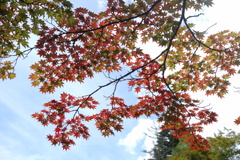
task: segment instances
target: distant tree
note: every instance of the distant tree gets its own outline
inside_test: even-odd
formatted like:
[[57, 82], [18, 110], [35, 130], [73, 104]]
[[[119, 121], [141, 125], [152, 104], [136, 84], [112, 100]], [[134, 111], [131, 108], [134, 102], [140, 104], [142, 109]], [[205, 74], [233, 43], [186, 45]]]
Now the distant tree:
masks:
[[178, 145], [173, 149], [173, 154], [166, 160], [239, 160], [240, 158], [240, 147], [239, 149], [240, 143], [240, 133], [237, 134], [236, 132], [229, 129], [224, 128], [224, 131], [220, 131], [220, 129], [218, 134], [214, 134], [214, 137], [208, 137], [207, 139], [209, 140], [210, 144], [210, 149], [203, 151], [199, 150], [199, 151], [192, 149], [185, 143], [183, 143], [184, 139], [182, 139]]
[[181, 139], [178, 145], [174, 148], [171, 156], [166, 159], [167, 160], [212, 160], [209, 158], [208, 151], [209, 150], [203, 150], [205, 151], [199, 150], [197, 150], [191, 149], [187, 143], [184, 143], [184, 139]]
[[149, 152], [148, 153], [153, 157], [148, 160], [165, 160], [168, 156], [172, 155], [172, 150], [178, 145], [179, 141], [178, 139], [174, 138], [171, 134], [171, 130], [167, 129], [166, 130], [158, 131], [156, 134], [156, 139], [157, 139], [155, 144], [154, 145], [153, 149]]
[[236, 132], [230, 129], [224, 128], [224, 131], [219, 131], [219, 133], [218, 134], [214, 134], [214, 137], [208, 137], [208, 139], [210, 142], [211, 147], [209, 151], [209, 155], [212, 160], [239, 160], [240, 158], [240, 133], [236, 133]]

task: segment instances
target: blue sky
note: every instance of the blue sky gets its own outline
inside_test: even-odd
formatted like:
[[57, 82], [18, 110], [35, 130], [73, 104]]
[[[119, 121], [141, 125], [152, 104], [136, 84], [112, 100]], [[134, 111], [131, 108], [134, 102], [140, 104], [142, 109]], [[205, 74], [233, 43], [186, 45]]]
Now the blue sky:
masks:
[[[142, 160], [146, 155], [141, 150], [151, 147], [152, 139], [148, 138], [144, 135], [153, 124], [153, 121], [144, 117], [138, 120], [127, 120], [123, 123], [125, 128], [122, 133], [117, 133], [113, 136], [105, 138], [95, 129], [94, 125], [90, 124], [90, 129], [91, 137], [87, 140], [80, 139], [76, 140], [76, 145], [68, 151], [63, 151], [60, 146], [51, 146], [51, 143], [46, 140], [46, 135], [52, 132], [53, 127], [44, 127], [35, 120], [31, 118], [31, 114], [42, 109], [42, 104], [56, 98], [57, 100], [61, 92], [65, 91], [77, 95], [87, 93], [96, 86], [100, 85], [103, 79], [100, 75], [94, 80], [89, 80], [87, 85], [67, 84], [64, 89], [59, 89], [53, 94], [42, 94], [38, 92], [38, 88], [32, 88], [27, 76], [31, 73], [29, 66], [38, 60], [34, 50], [27, 59], [19, 60], [16, 71], [18, 76], [13, 80], [8, 80], [0, 82], [0, 160], [64, 160], [69, 159], [73, 160], [77, 159], [84, 160]], [[200, 30], [204, 30], [213, 24], [217, 22], [217, 26], [215, 26], [208, 32], [213, 32], [224, 29], [240, 30], [240, 24], [237, 20], [240, 13], [239, 9], [240, 4], [240, 0], [228, 0], [227, 3], [223, 0], [217, 0], [214, 8], [205, 10], [205, 16], [199, 18], [194, 22], [198, 23], [196, 29]], [[239, 132], [240, 128], [234, 125], [233, 121], [239, 114], [239, 93], [233, 92], [235, 91], [232, 87], [225, 99], [219, 99], [215, 97], [207, 97], [201, 93], [193, 95], [204, 100], [205, 105], [210, 103], [213, 108], [219, 115], [219, 122], [206, 128], [203, 134], [206, 136], [212, 136], [214, 132], [225, 127], [231, 128]], [[74, 5], [79, 6], [86, 7], [96, 12], [103, 10], [105, 0], [74, 0]], [[160, 52], [154, 43], [149, 43], [145, 45], [139, 44], [144, 50], [153, 56], [156, 51]], [[134, 103], [134, 95], [127, 92], [128, 88], [124, 89], [126, 85], [122, 85], [118, 94], [126, 96], [129, 103]], [[232, 79], [233, 86], [240, 86], [239, 81], [240, 76]], [[100, 94], [98, 95], [104, 102], [104, 97]], [[189, 14], [196, 14], [191, 11], [188, 11]], [[107, 89], [102, 92], [106, 93], [110, 90]]]

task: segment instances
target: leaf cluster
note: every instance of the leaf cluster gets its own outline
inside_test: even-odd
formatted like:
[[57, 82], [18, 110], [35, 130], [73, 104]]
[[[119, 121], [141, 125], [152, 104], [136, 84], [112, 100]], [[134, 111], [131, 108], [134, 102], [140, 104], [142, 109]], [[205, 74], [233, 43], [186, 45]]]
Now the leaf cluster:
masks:
[[[191, 98], [189, 93], [201, 90], [208, 95], [216, 95], [222, 98], [227, 94], [230, 84], [229, 79], [236, 74], [240, 64], [239, 54], [240, 48], [239, 32], [223, 31], [211, 35], [201, 34], [193, 30], [194, 24], [189, 23], [187, 19], [198, 17], [196, 16], [186, 17], [185, 14], [189, 9], [200, 10], [213, 4], [212, 0], [136, 0], [126, 5], [124, 0], [108, 0], [106, 11], [95, 13], [85, 8], [71, 9], [72, 5], [67, 1], [28, 0], [24, 1], [1, 1], [1, 24], [0, 31], [4, 33], [1, 38], [1, 58], [8, 58], [11, 51], [17, 57], [36, 48], [40, 60], [31, 66], [33, 72], [29, 77], [33, 86], [38, 86], [41, 93], [54, 93], [56, 88], [63, 87], [66, 82], [72, 82], [87, 83], [87, 78], [94, 78], [97, 73], [104, 73], [108, 79], [106, 83], [87, 95], [76, 97], [66, 93], [62, 93], [59, 100], [52, 100], [44, 105], [46, 109], [32, 115], [36, 119], [44, 125], [50, 124], [55, 125], [55, 134], [47, 136], [53, 145], [60, 144], [65, 149], [69, 149], [70, 145], [74, 144], [72, 137], [82, 137], [87, 139], [89, 137], [88, 128], [83, 122], [94, 121], [96, 126], [104, 136], [114, 135], [114, 131], [119, 131], [123, 129], [122, 123], [125, 118], [138, 118], [142, 116], [157, 116], [163, 130], [167, 129], [173, 130], [172, 137], [181, 138], [188, 136], [185, 140], [194, 150], [206, 150], [210, 147], [208, 141], [200, 135], [204, 126], [217, 121], [217, 114], [206, 107], [201, 107], [199, 100]], [[100, 108], [100, 104], [94, 94], [111, 85], [115, 87], [106, 101], [111, 108], [102, 108], [98, 113], [91, 115], [83, 115], [81, 109], [86, 108], [93, 109]], [[118, 96], [116, 91], [118, 84], [126, 81], [132, 91], [137, 93], [137, 103], [128, 105], [123, 98]], [[140, 41], [142, 43], [152, 41], [160, 47], [156, 58], [151, 58], [150, 53], [146, 53], [136, 44]], [[1, 64], [0, 79], [13, 78], [14, 62], [7, 62]], [[36, 45], [25, 52], [20, 52], [20, 47], [27, 47], [30, 33], [37, 34], [39, 38]], [[109, 75], [121, 71], [122, 74], [114, 78]], [[196, 120], [192, 124], [191, 118]], [[239, 118], [235, 121], [239, 125]]]
[[[19, 57], [23, 57], [28, 55], [27, 54], [34, 48], [23, 51], [23, 48], [29, 48], [29, 39], [32, 34], [38, 35], [43, 26], [46, 25], [46, 20], [47, 18], [53, 21], [60, 22], [66, 18], [71, 18], [71, 16], [65, 16], [67, 15], [71, 15], [71, 9], [72, 5], [69, 1], [65, 0], [60, 0], [62, 1], [56, 0], [51, 1], [49, 0], [2, 0], [0, 3], [0, 34], [1, 32], [0, 39], [0, 55], [1, 65], [13, 59], [11, 66], [7, 72], [12, 72], [16, 64]], [[0, 78], [3, 80], [7, 78], [11, 79], [14, 78], [13, 73], [10, 73], [10, 76], [7, 76], [6, 71], [6, 67], [1, 67]], [[6, 61], [6, 59], [10, 58], [12, 59]]]

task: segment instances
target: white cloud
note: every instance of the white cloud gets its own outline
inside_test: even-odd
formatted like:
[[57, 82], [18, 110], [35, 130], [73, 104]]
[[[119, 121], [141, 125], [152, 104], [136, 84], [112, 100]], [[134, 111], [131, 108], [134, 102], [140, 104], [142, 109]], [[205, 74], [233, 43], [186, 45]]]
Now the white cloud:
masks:
[[5, 160], [50, 160], [50, 157], [41, 155], [39, 154], [27, 154], [27, 155], [23, 153], [17, 153], [16, 149], [13, 153], [12, 149], [11, 151], [7, 149], [2, 146], [0, 146], [0, 150], [1, 156], [0, 154], [0, 159]]
[[[107, 4], [107, 0], [97, 0], [98, 4], [98, 9], [101, 11], [105, 9]], [[134, 0], [124, 0], [125, 3], [128, 4], [132, 3]]]
[[190, 21], [197, 24], [195, 27], [196, 30], [203, 31], [205, 30], [212, 25], [216, 23], [218, 23], [214, 26], [212, 27], [207, 31], [214, 33], [223, 30], [228, 30], [239, 31], [240, 21], [237, 20], [237, 17], [240, 13], [239, 7], [240, 5], [240, 1], [238, 0], [227, 0], [229, 1], [221, 0], [217, 0], [219, 1], [214, 1], [214, 5], [212, 7], [208, 8], [207, 7], [202, 11], [197, 12], [193, 10], [188, 10], [186, 13], [187, 16], [196, 15], [200, 13], [204, 13], [204, 15], [202, 15], [197, 18], [192, 18], [188, 20]]
[[107, 4], [106, 0], [97, 0], [98, 4], [98, 9], [101, 11], [105, 9], [106, 7], [106, 2]]
[[216, 1], [213, 7], [207, 10], [206, 11], [206, 16], [209, 20], [210, 21], [216, 21], [219, 28], [220, 29], [228, 29], [232, 30], [239, 31], [240, 22], [236, 19], [239, 19], [237, 18], [240, 13], [239, 7], [240, 5], [240, 1], [238, 0], [227, 0], [229, 1], [223, 0], [220, 0]]
[[149, 133], [148, 129], [152, 126], [154, 125], [153, 120], [147, 119], [139, 119], [138, 122], [137, 126], [134, 127], [131, 131], [124, 139], [120, 139], [118, 143], [119, 144], [125, 146], [126, 146], [127, 151], [132, 154], [136, 154], [135, 153], [134, 149], [136, 148], [140, 141], [144, 139], [145, 137], [144, 146], [147, 148], [151, 147], [152, 144], [150, 142], [149, 137], [146, 137], [146, 135], [144, 133], [148, 134]]
[[139, 41], [141, 40], [138, 40], [137, 45], [139, 47], [143, 50], [143, 52], [150, 55], [152, 59], [153, 58], [154, 58], [160, 54], [165, 48], [158, 47], [160, 46], [155, 42], [154, 42], [151, 40], [150, 39], [147, 43], [143, 44]]
[[[239, 99], [240, 93], [237, 93], [235, 88], [230, 86], [229, 93], [222, 99], [221, 99], [216, 96], [206, 96], [203, 92], [199, 92], [191, 95], [195, 98], [197, 98], [201, 100], [204, 100], [202, 106], [210, 104], [209, 108], [210, 107], [212, 107], [212, 111], [214, 111], [219, 115], [218, 118], [218, 122], [209, 125], [204, 127], [204, 129], [203, 136], [207, 137], [209, 136], [213, 136], [213, 134], [218, 132], [219, 128], [222, 131], [224, 127], [232, 129], [237, 132], [240, 132], [240, 128], [234, 124], [234, 120], [238, 117], [240, 112], [239, 105]], [[236, 86], [235, 87], [240, 86], [239, 84], [239, 80], [240, 76], [236, 76], [230, 79], [231, 84], [232, 82], [232, 86]]]

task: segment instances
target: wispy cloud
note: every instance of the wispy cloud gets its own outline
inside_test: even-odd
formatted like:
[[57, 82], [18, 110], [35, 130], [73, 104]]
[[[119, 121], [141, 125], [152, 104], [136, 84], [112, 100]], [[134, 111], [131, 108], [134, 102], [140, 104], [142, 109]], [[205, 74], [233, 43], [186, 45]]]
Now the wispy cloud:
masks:
[[100, 11], [105, 9], [106, 8], [106, 4], [107, 4], [106, 0], [97, 0], [98, 2], [98, 8]]
[[147, 137], [144, 133], [148, 134], [149, 131], [147, 130], [152, 126], [154, 125], [153, 120], [149, 119], [139, 119], [138, 122], [137, 126], [136, 126], [132, 129], [130, 133], [128, 133], [126, 137], [122, 139], [119, 140], [118, 144], [125, 146], [127, 150], [130, 154], [136, 154], [134, 150], [140, 142], [142, 140], [145, 138], [145, 142], [144, 143], [145, 147], [149, 148], [152, 144], [150, 142], [149, 137]]
[[0, 145], [0, 150], [1, 156], [0, 154], [0, 159], [5, 160], [50, 160], [50, 157], [41, 155], [39, 154], [26, 154], [28, 155], [24, 154], [20, 154], [16, 155], [16, 152], [13, 152], [1, 146]]

